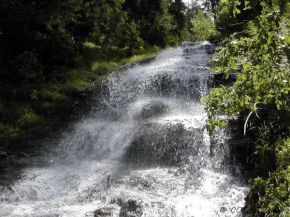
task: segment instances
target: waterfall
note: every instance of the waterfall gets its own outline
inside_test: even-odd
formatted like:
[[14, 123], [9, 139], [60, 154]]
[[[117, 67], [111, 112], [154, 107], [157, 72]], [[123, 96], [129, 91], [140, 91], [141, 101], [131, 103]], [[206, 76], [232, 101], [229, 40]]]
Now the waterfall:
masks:
[[63, 134], [54, 145], [46, 144], [48, 154], [30, 159], [34, 162], [21, 172], [21, 177], [10, 186], [0, 186], [0, 217], [54, 217], [58, 216], [65, 217], [102, 216], [97, 213], [111, 213], [107, 216], [164, 217], [193, 217], [240, 216], [248, 188], [240, 179], [232, 174], [227, 160], [229, 154], [225, 133], [222, 129], [215, 133], [215, 138], [211, 140], [205, 128], [206, 115], [200, 103], [201, 96], [207, 93], [209, 88], [209, 69], [208, 62], [214, 49], [214, 45], [206, 42], [184, 42], [180, 47], [163, 51], [156, 59], [147, 64], [134, 65], [128, 69], [113, 72], [103, 84], [101, 96], [91, 113], [74, 125], [72, 130]]

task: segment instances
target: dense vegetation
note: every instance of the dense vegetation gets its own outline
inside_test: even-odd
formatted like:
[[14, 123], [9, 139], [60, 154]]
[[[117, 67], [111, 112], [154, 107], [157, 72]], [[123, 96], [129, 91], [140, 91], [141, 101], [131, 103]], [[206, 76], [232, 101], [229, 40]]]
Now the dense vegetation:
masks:
[[254, 159], [259, 176], [250, 181], [252, 187], [246, 199], [246, 205], [243, 211], [246, 216], [290, 216], [290, 148], [289, 144], [290, 134], [290, 106], [289, 102], [290, 90], [290, 4], [287, 0], [247, 1], [230, 0], [226, 1], [210, 1], [215, 3], [213, 10], [215, 14], [217, 28], [224, 37], [221, 47], [213, 58], [212, 63], [215, 73], [224, 73], [225, 79], [236, 74], [236, 81], [232, 84], [222, 86], [212, 89], [205, 99], [205, 103], [209, 118], [208, 128], [212, 130], [218, 125], [224, 126], [223, 120], [219, 119], [219, 115], [226, 114], [230, 118], [244, 119], [245, 125], [245, 132], [252, 140], [255, 151], [249, 159]]
[[72, 104], [74, 100], [74, 94], [87, 88], [95, 81], [101, 81], [106, 75], [109, 70], [124, 64], [154, 55], [163, 47], [178, 45], [181, 40], [191, 40], [193, 32], [191, 19], [202, 9], [195, 2], [190, 9], [184, 5], [181, 0], [64, 0], [45, 0], [39, 1], [17, 0], [10, 0], [0, 2], [0, 139], [0, 149], [17, 141], [33, 134], [37, 130], [41, 130], [46, 126], [53, 124], [70, 113]]

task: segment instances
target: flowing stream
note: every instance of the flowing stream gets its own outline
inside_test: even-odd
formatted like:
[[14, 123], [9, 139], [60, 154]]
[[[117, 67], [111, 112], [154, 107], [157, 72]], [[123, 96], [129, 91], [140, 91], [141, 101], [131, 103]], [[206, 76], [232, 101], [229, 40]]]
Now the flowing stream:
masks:
[[128, 69], [113, 72], [103, 84], [102, 97], [96, 104], [96, 109], [89, 115], [76, 123], [71, 131], [63, 134], [56, 144], [46, 144], [47, 150], [54, 149], [36, 157], [30, 157], [30, 166], [22, 170], [20, 178], [8, 186], [0, 186], [0, 217], [76, 217], [93, 216], [96, 209], [95, 216], [102, 216], [135, 217], [195, 217], [240, 216], [248, 186], [239, 177], [231, 174], [232, 165], [228, 164], [228, 149], [224, 132], [220, 129], [211, 140], [204, 127], [206, 116], [200, 103], [200, 97], [208, 92], [209, 84], [209, 71], [208, 62], [215, 47], [208, 42], [188, 43], [177, 48], [165, 50], [153, 61], [144, 65], [136, 65]]

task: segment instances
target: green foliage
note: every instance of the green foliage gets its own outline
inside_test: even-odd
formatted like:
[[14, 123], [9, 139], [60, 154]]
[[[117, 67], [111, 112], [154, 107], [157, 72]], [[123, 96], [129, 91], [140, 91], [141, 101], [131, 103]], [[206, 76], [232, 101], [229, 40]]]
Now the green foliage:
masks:
[[279, 5], [275, 4], [271, 6], [263, 3], [263, 10], [261, 15], [249, 23], [247, 29], [247, 37], [238, 33], [233, 34], [230, 38], [225, 40], [225, 47], [220, 48], [218, 53], [212, 58], [212, 63], [216, 72], [224, 73], [225, 77], [229, 77], [229, 73], [236, 73], [236, 81], [230, 86], [222, 86], [211, 90], [209, 95], [204, 100], [209, 118], [209, 129], [214, 129], [214, 127], [220, 125], [220, 122], [216, 120], [218, 115], [223, 114], [227, 114], [229, 118], [236, 117], [247, 119], [246, 118], [250, 111], [254, 111], [255, 103], [262, 103], [265, 107], [266, 116], [259, 120], [254, 118], [250, 119], [254, 124], [255, 128], [250, 128], [251, 135], [255, 138], [255, 143], [256, 147], [255, 158], [261, 169], [261, 174], [266, 177], [268, 172], [276, 170], [277, 164], [277, 157], [275, 144], [281, 139], [289, 136], [289, 129], [290, 118], [288, 114], [290, 110], [289, 99], [290, 82], [289, 79], [290, 72], [289, 65], [288, 50], [285, 39], [289, 34], [289, 4], [287, 5], [288, 10], [279, 11]]
[[178, 35], [172, 32], [169, 32], [166, 36], [164, 40], [166, 45], [170, 47], [173, 47], [178, 46], [179, 42], [179, 38]]
[[279, 167], [280, 168], [277, 168], [282, 170], [287, 168], [290, 164], [290, 138], [288, 138], [278, 142], [276, 150], [277, 159], [277, 163]]
[[216, 36], [217, 34], [216, 30], [215, 29], [215, 25], [213, 21], [208, 15], [201, 12], [194, 16], [193, 18], [191, 22], [192, 22], [192, 29], [193, 35], [195, 40], [203, 40], [210, 39]]
[[290, 215], [290, 193], [289, 189], [290, 185], [290, 166], [284, 170], [278, 170], [277, 172], [271, 173], [268, 179], [256, 178], [250, 181], [252, 188], [249, 194], [247, 199], [248, 203], [242, 212], [247, 216], [255, 216], [259, 217], [270, 216], [285, 216], [285, 217]]
[[181, 36], [179, 37], [183, 40], [181, 41], [193, 41], [195, 40], [193, 31], [192, 30], [193, 25], [192, 24], [192, 18], [196, 16], [196, 15], [202, 11], [200, 4], [196, 1], [192, 1], [191, 5], [186, 9], [184, 16], [185, 23], [184, 21], [184, 27], [181, 31]]
[[24, 52], [16, 57], [14, 62], [12, 66], [15, 70], [16, 74], [15, 76], [19, 76], [22, 83], [42, 83], [44, 78], [43, 73], [43, 68], [35, 53], [31, 52]]
[[276, 152], [276, 148], [275, 144], [277, 139], [274, 134], [275, 130], [272, 124], [267, 124], [265, 120], [258, 128], [257, 131], [256, 146], [256, 150], [254, 154], [256, 161], [257, 165], [260, 165], [260, 172], [263, 177], [267, 177], [269, 173], [275, 170], [277, 166]]
[[[256, 171], [262, 178], [256, 178], [251, 181], [252, 188], [247, 197], [244, 212], [245, 216], [290, 216], [290, 196], [289, 190], [290, 182], [290, 160], [289, 156], [290, 150], [289, 141], [290, 133], [290, 106], [289, 102], [290, 90], [289, 46], [290, 24], [290, 3], [286, 1], [220, 1], [217, 16], [217, 27], [225, 22], [236, 24], [243, 17], [250, 20], [243, 28], [235, 28], [230, 31], [237, 31], [222, 42], [224, 46], [219, 48], [211, 62], [215, 73], [223, 73], [226, 78], [236, 76], [236, 81], [232, 84], [218, 87], [211, 90], [208, 96], [203, 99], [209, 118], [208, 128], [212, 130], [223, 123], [219, 116], [225, 114], [230, 118], [238, 118], [246, 120], [249, 113], [253, 113], [249, 120], [252, 125], [247, 127], [247, 132], [255, 147], [253, 155], [248, 157], [256, 162]], [[257, 14], [250, 19], [246, 16], [253, 15], [253, 10]], [[256, 105], [264, 105], [260, 111]], [[251, 10], [245, 16], [244, 10]], [[233, 6], [233, 2], [239, 3]], [[224, 4], [228, 7], [220, 7]], [[229, 26], [225, 26], [228, 31]]]
[[24, 128], [31, 127], [33, 127], [40, 126], [38, 125], [42, 122], [41, 117], [36, 114], [35, 113], [31, 108], [26, 108], [21, 112], [22, 114], [20, 118], [19, 117], [18, 123], [19, 127]]
[[185, 27], [185, 22], [186, 16], [184, 12], [186, 11], [186, 7], [182, 0], [175, 0], [173, 1], [169, 1], [170, 4], [169, 9], [169, 13], [174, 16], [173, 17], [176, 27], [176, 29], [179, 31], [175, 31], [178, 33], [178, 37], [180, 37], [181, 30]]
[[183, 2], [179, 0], [144, 0], [140, 1], [130, 0], [126, 0], [123, 5], [123, 9], [128, 12], [128, 20], [134, 20], [137, 28], [133, 31], [138, 32], [138, 36], [141, 38], [145, 45], [153, 46], [155, 45], [163, 47], [175, 45], [180, 42], [181, 34], [182, 29], [184, 28], [185, 20], [184, 12], [186, 8]]
[[133, 51], [133, 55], [138, 56], [149, 57], [149, 58], [155, 56], [161, 52], [161, 51], [160, 47], [156, 46], [151, 46], [153, 47], [142, 48], [134, 50]]
[[15, 139], [19, 137], [19, 130], [15, 125], [11, 125], [5, 124], [0, 123], [0, 136], [1, 148], [8, 146], [13, 142], [15, 141]]
[[260, 14], [261, 11], [260, 0], [253, 0], [249, 1], [241, 0], [221, 0], [219, 1], [215, 1], [215, 7], [213, 11], [215, 15], [216, 25], [217, 30], [222, 33], [223, 36], [227, 36], [235, 32], [240, 32], [244, 30], [247, 25], [246, 24]]
[[126, 58], [120, 61], [119, 64], [120, 65], [125, 65], [138, 62], [144, 59], [147, 59], [155, 56], [160, 52], [160, 48], [156, 47], [151, 47], [153, 48], [149, 48], [141, 50], [133, 50], [133, 54], [134, 54], [132, 57]]
[[231, 71], [239, 72], [237, 75], [237, 81], [231, 86], [211, 90], [210, 94], [205, 100], [210, 118], [222, 112], [226, 112], [230, 116], [238, 116], [243, 111], [250, 111], [254, 109], [254, 104], [258, 102], [262, 102], [266, 105], [268, 109], [288, 109], [290, 84], [289, 77], [289, 60], [287, 56], [288, 50], [285, 39], [289, 34], [289, 13], [281, 14], [277, 8], [272, 8], [264, 4], [263, 14], [253, 21], [249, 23], [247, 31], [248, 37], [241, 36], [237, 33], [225, 41], [226, 46], [220, 49], [213, 59], [212, 63], [216, 72], [224, 72], [227, 78]]
[[92, 68], [93, 72], [97, 73], [98, 74], [106, 74], [112, 69], [117, 67], [118, 65], [117, 63], [113, 62], [95, 62], [94, 64], [93, 62]]

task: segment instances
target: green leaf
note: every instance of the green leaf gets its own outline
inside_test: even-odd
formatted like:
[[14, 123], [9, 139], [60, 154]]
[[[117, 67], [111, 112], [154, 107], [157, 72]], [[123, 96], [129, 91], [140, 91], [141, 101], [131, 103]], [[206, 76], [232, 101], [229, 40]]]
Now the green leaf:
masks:
[[290, 45], [290, 36], [286, 36], [285, 39], [285, 44]]
[[253, 8], [250, 1], [245, 1], [245, 8], [242, 10], [248, 10]]
[[225, 79], [228, 80], [229, 78], [229, 73], [225, 73]]
[[269, 45], [272, 44], [272, 38], [270, 36], [267, 41], [268, 46]]
[[252, 67], [252, 64], [248, 63], [243, 65], [243, 69], [246, 71], [250, 71]]
[[235, 8], [235, 9], [233, 12], [235, 18], [237, 14], [241, 14], [241, 11], [239, 9]]

